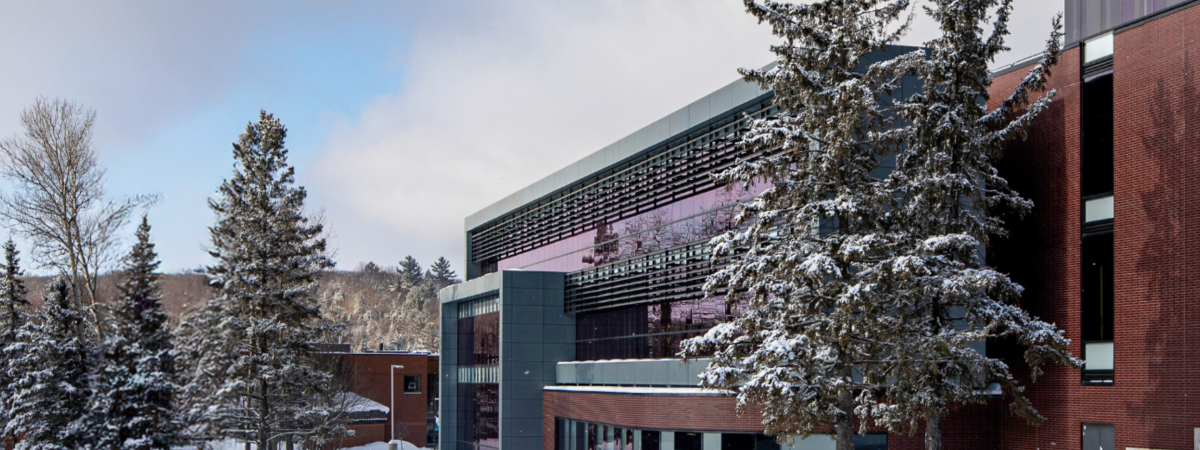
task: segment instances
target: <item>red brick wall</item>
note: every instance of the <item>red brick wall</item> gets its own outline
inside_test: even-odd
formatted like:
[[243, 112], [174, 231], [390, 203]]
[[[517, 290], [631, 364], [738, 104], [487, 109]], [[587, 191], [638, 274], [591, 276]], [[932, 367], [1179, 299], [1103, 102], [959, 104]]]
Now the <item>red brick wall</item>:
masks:
[[[756, 408], [749, 408], [745, 415], [736, 414], [736, 399], [729, 396], [679, 396], [543, 391], [543, 450], [553, 450], [556, 436], [555, 418], [564, 418], [630, 428], [694, 431], [762, 432], [761, 415]], [[1000, 411], [998, 402], [990, 405], [974, 405], [958, 408], [948, 419], [944, 429], [945, 449], [978, 449], [995, 448], [999, 432], [994, 419]], [[923, 430], [919, 430], [914, 436], [889, 435], [890, 449], [913, 450], [923, 449]]]
[[[1192, 449], [1192, 428], [1200, 426], [1200, 330], [1200, 242], [1200, 120], [1200, 86], [1196, 79], [1200, 64], [1200, 8], [1189, 8], [1114, 35], [1115, 157], [1115, 384], [1111, 386], [1080, 386], [1080, 371], [1053, 367], [1028, 390], [1029, 398], [1048, 420], [1038, 428], [1006, 413], [1002, 415], [1001, 449], [1079, 449], [1082, 422], [1115, 423], [1117, 448]], [[1051, 81], [1058, 92], [1054, 105], [1035, 125], [1028, 141], [1011, 145], [1002, 170], [1015, 188], [1036, 203], [1032, 215], [1011, 222], [1012, 237], [992, 247], [998, 263], [1027, 288], [1022, 302], [1026, 309], [1065, 330], [1076, 355], [1080, 355], [1080, 196], [1079, 192], [1080, 48], [1067, 50]], [[1015, 71], [994, 80], [992, 107], [1025, 72]], [[1010, 365], [1028, 385], [1028, 373], [1015, 350]]]
[[[428, 373], [437, 373], [437, 357], [419, 354], [381, 353], [357, 353], [345, 355], [348, 371], [351, 375], [353, 392], [390, 408], [393, 406], [390, 366], [399, 364], [405, 368], [395, 370], [395, 389], [394, 410], [397, 414], [396, 419], [396, 428], [403, 434], [396, 437], [420, 446], [426, 445], [427, 413], [428, 395], [437, 395], [430, 389]], [[418, 375], [422, 377], [420, 394], [403, 394], [403, 375]], [[384, 440], [391, 440], [387, 427], [383, 427]], [[389, 415], [389, 426], [392, 419]]]

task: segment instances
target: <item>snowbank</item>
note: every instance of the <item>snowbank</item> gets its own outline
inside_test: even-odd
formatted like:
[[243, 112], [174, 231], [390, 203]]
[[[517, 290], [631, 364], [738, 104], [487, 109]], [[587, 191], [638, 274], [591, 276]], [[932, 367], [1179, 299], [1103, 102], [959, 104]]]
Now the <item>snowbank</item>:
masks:
[[[383, 442], [374, 442], [363, 446], [341, 449], [344, 450], [388, 450], [387, 444]], [[408, 442], [401, 441], [399, 448], [401, 450], [422, 450], [422, 449]]]

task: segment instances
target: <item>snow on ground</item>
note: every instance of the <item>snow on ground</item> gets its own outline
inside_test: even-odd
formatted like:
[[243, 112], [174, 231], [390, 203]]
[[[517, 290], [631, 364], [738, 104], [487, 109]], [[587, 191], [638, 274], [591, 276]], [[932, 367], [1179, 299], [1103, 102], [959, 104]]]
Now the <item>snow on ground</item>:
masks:
[[[383, 442], [375, 442], [361, 446], [342, 449], [345, 450], [388, 450], [387, 444]], [[401, 441], [400, 450], [422, 450], [422, 449], [408, 442]]]
[[[213, 448], [216, 450], [244, 450], [244, 443], [230, 439], [215, 443]], [[367, 445], [340, 449], [343, 450], [389, 450], [386, 442], [374, 442]], [[401, 441], [400, 450], [424, 450], [408, 442]], [[194, 447], [175, 447], [174, 450], [194, 450]]]

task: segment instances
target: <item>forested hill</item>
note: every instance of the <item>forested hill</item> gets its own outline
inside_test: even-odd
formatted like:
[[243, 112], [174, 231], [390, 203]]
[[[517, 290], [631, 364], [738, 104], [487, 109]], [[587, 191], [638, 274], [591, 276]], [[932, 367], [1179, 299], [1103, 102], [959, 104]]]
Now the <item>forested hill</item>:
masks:
[[[321, 274], [316, 294], [325, 315], [331, 321], [346, 325], [339, 343], [350, 343], [354, 350], [377, 349], [381, 343], [389, 349], [437, 351], [437, 325], [438, 315], [436, 292], [439, 287], [447, 283], [423, 277], [411, 281], [393, 271], [360, 271], [328, 271]], [[208, 285], [206, 275], [194, 273], [160, 275], [163, 308], [169, 313], [171, 323], [176, 324], [187, 311], [201, 306], [216, 295], [216, 291]], [[45, 288], [51, 281], [52, 277], [26, 277], [31, 303], [40, 308]], [[101, 277], [97, 296], [102, 299], [112, 299], [116, 293], [115, 284], [119, 277], [107, 275]]]

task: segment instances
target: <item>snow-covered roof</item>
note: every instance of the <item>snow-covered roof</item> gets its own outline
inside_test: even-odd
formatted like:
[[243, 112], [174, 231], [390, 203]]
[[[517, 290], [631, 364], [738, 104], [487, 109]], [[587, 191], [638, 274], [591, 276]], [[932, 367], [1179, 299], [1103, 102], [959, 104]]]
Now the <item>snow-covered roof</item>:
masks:
[[338, 400], [348, 405], [347, 411], [352, 413], [357, 412], [380, 412], [386, 415], [391, 409], [379, 403], [351, 392], [339, 394]]

